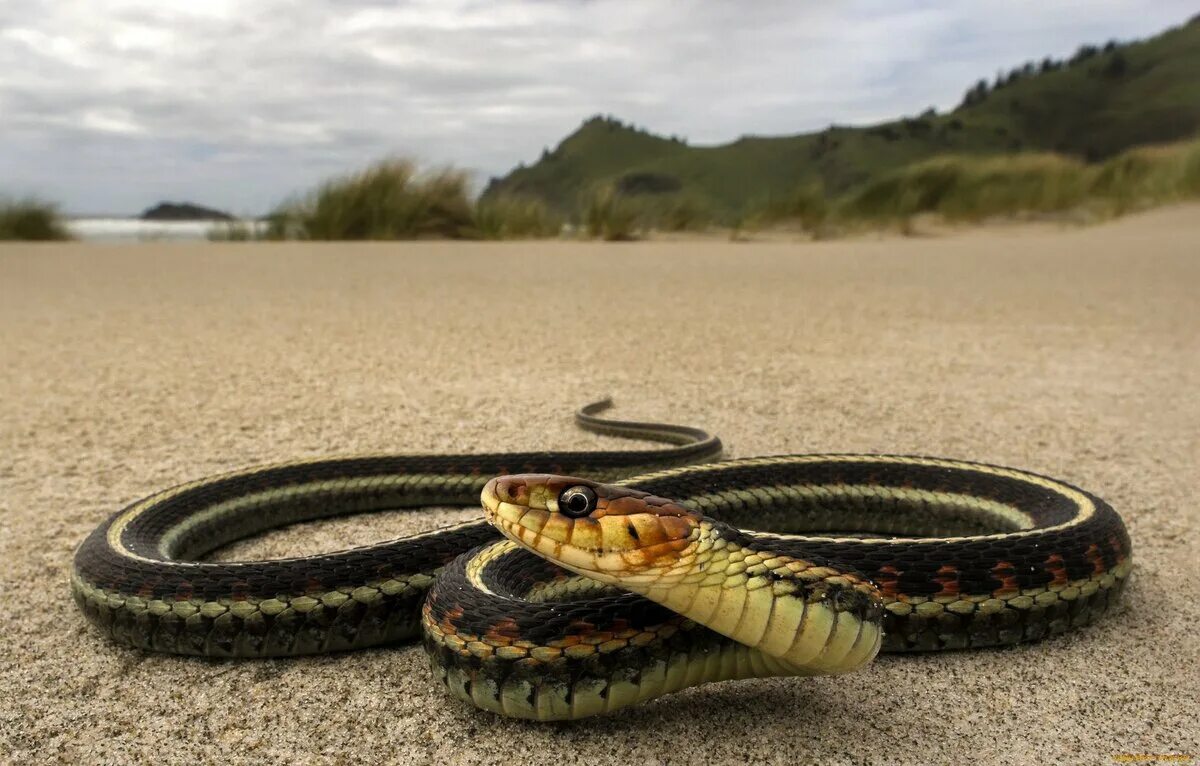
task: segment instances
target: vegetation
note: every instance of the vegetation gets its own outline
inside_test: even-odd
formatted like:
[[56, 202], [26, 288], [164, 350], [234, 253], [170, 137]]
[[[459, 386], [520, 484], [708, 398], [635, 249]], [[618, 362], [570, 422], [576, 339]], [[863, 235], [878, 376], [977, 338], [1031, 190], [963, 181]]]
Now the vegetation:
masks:
[[707, 230], [714, 221], [714, 214], [708, 204], [702, 200], [684, 195], [675, 195], [666, 199], [653, 201], [650, 206], [649, 218], [654, 229], [669, 232], [697, 232]]
[[631, 197], [621, 194], [609, 184], [590, 190], [581, 200], [580, 217], [583, 230], [588, 237], [602, 239], [606, 241], [627, 241], [636, 239], [641, 231], [646, 228], [645, 212]]
[[326, 182], [304, 200], [284, 205], [269, 217], [268, 238], [297, 238], [317, 240], [381, 240], [439, 238], [462, 238], [468, 236], [473, 224], [473, 207], [468, 195], [468, 182], [465, 174], [455, 170], [446, 170], [422, 176], [417, 174], [413, 163], [407, 160], [387, 159], [360, 172]]
[[577, 216], [587, 236], [612, 241], [634, 240], [646, 232], [702, 232], [713, 224], [713, 214], [705, 203], [687, 195], [675, 194], [660, 195], [625, 192], [611, 185], [603, 185], [584, 195]]
[[783, 137], [746, 136], [723, 146], [691, 146], [683, 138], [658, 136], [609, 116], [594, 116], [530, 167], [521, 166], [490, 184], [483, 198], [509, 194], [539, 198], [566, 217], [576, 212], [573, 203], [589, 190], [611, 186], [643, 206], [654, 198], [686, 199], [725, 226], [755, 216], [767, 203], [786, 206], [799, 189], [821, 188], [828, 197], [840, 198], [914, 164], [948, 155], [965, 158], [1048, 152], [1090, 163], [1099, 163], [1136, 146], [1183, 140], [1200, 132], [1200, 24], [1194, 21], [1142, 42], [1085, 46], [1069, 59], [1029, 62], [970, 88], [959, 107], [943, 115], [929, 108], [920, 114], [866, 127], [831, 126], [821, 132]]
[[[1079, 158], [1044, 152], [997, 155], [950, 154], [919, 161], [877, 177], [836, 196], [829, 194], [819, 181], [802, 182], [786, 194], [768, 197], [735, 218], [721, 221], [704, 201], [680, 191], [661, 179], [643, 176], [623, 184], [599, 184], [581, 196], [572, 217], [582, 236], [609, 241], [629, 241], [651, 232], [702, 231], [719, 222], [733, 229], [733, 239], [742, 239], [745, 230], [793, 226], [819, 239], [866, 227], [894, 227], [911, 232], [914, 217], [930, 213], [952, 222], [980, 221], [988, 218], [1085, 212], [1091, 218], [1113, 216], [1153, 205], [1200, 196], [1200, 139], [1188, 142], [1131, 149], [1102, 163], [1087, 164]], [[468, 201], [465, 175], [452, 169], [424, 177], [415, 174], [412, 163], [388, 159], [360, 173], [325, 183], [304, 202], [284, 205], [262, 224], [237, 221], [219, 224], [208, 233], [214, 241], [242, 241], [254, 239], [408, 239], [434, 237], [469, 239], [525, 239], [559, 237], [568, 218], [540, 199], [515, 195], [485, 195], [473, 205]]]
[[802, 185], [789, 195], [777, 198], [769, 198], [750, 218], [755, 227], [793, 223], [816, 238], [822, 238], [829, 234], [828, 225], [834, 212], [822, 186], [819, 182], [811, 182]]
[[496, 196], [475, 202], [470, 199], [467, 173], [451, 168], [420, 175], [411, 160], [393, 158], [381, 161], [360, 172], [327, 181], [303, 199], [283, 204], [268, 217], [262, 230], [237, 223], [216, 227], [209, 232], [209, 239], [226, 240], [262, 239], [275, 240], [305, 239], [314, 240], [403, 240], [437, 238], [460, 239], [521, 239], [555, 237], [562, 231], [564, 218], [540, 199], [515, 195]]
[[804, 187], [790, 198], [766, 203], [754, 219], [761, 225], [796, 223], [816, 237], [864, 227], [897, 226], [903, 231], [912, 231], [914, 217], [930, 213], [950, 222], [978, 222], [989, 218], [1081, 214], [1093, 219], [1112, 217], [1148, 207], [1190, 199], [1200, 199], [1200, 139], [1188, 142], [1131, 149], [1103, 163], [1087, 164], [1078, 159], [1050, 153], [1034, 153], [994, 157], [950, 155], [920, 162], [880, 177], [836, 199], [827, 199], [814, 187]]
[[1117, 215], [1159, 204], [1200, 198], [1200, 139], [1188, 143], [1163, 146], [1150, 146], [1133, 149], [1105, 163], [1095, 171], [1090, 181], [1090, 192], [1097, 198], [1105, 201], [1113, 214]]
[[60, 217], [56, 207], [36, 200], [29, 199], [20, 201], [0, 202], [0, 240], [53, 241], [68, 240], [72, 238], [70, 233]]
[[214, 224], [208, 231], [206, 236], [209, 241], [220, 242], [235, 242], [256, 241], [265, 239], [267, 230], [260, 222], [237, 219]]
[[471, 231], [472, 236], [481, 239], [530, 239], [551, 238], [559, 235], [564, 225], [564, 218], [553, 211], [541, 200], [534, 198], [524, 198], [513, 196], [499, 196], [477, 202], [474, 211], [474, 221]]
[[1059, 212], [1078, 206], [1086, 196], [1085, 167], [1080, 161], [1051, 154], [1029, 154], [1010, 157], [987, 158], [948, 156], [922, 162], [883, 177], [866, 185], [859, 191], [848, 196], [840, 205], [839, 214], [846, 219], [908, 221], [918, 213], [935, 213], [950, 221], [973, 221], [995, 216], [1009, 216], [1029, 212]]

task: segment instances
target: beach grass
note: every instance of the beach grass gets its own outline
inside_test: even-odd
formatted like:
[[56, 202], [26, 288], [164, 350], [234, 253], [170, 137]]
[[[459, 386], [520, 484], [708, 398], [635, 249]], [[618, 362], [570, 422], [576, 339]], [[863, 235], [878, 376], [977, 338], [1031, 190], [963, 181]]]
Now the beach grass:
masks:
[[906, 221], [919, 214], [934, 213], [949, 221], [977, 222], [992, 217], [1012, 216], [1027, 213], [1057, 213], [1079, 206], [1088, 197], [1087, 167], [1079, 161], [1052, 154], [1038, 153], [991, 158], [949, 156], [921, 162], [871, 182], [838, 202], [837, 217], [847, 221], [876, 222]]
[[47, 241], [58, 241], [69, 240], [73, 238], [59, 214], [57, 206], [34, 199], [11, 201], [0, 201], [0, 240]]
[[542, 200], [511, 195], [505, 195], [480, 200], [474, 205], [473, 222], [469, 232], [473, 238], [492, 240], [519, 239], [545, 239], [559, 236], [565, 223], [564, 218], [555, 212]]
[[636, 239], [644, 234], [648, 226], [646, 218], [648, 211], [645, 204], [641, 204], [632, 196], [622, 194], [608, 184], [595, 187], [584, 194], [580, 202], [579, 215], [582, 231], [590, 238], [608, 241], [628, 241]]
[[651, 199], [643, 203], [649, 208], [646, 216], [655, 230], [667, 232], [702, 232], [710, 228], [715, 223], [715, 214], [711, 206], [701, 198], [685, 194], [675, 194], [662, 199]]
[[1200, 197], [1200, 139], [1189, 142], [1132, 149], [1106, 162], [1095, 171], [1090, 180], [1091, 195], [1108, 203], [1113, 214], [1121, 214], [1158, 205]]
[[508, 195], [473, 201], [467, 172], [450, 167], [422, 173], [412, 159], [387, 158], [359, 172], [325, 181], [313, 192], [280, 206], [269, 216], [261, 238], [271, 240], [311, 239], [315, 240], [526, 239], [550, 238], [560, 235], [565, 219], [539, 199]]
[[220, 222], [213, 225], [206, 234], [207, 240], [215, 242], [240, 242], [255, 241], [266, 239], [267, 228], [255, 220], [237, 220]]
[[702, 233], [714, 225], [714, 212], [704, 200], [685, 194], [632, 194], [619, 191], [610, 183], [593, 188], [582, 196], [576, 215], [581, 231], [586, 237], [608, 241], [628, 241], [641, 238], [653, 232], [688, 233]]
[[833, 213], [831, 200], [827, 198], [823, 185], [818, 181], [800, 184], [790, 195], [769, 197], [751, 213], [743, 223], [753, 228], [791, 223], [818, 238], [827, 235], [827, 225]]
[[865, 183], [838, 198], [827, 198], [817, 184], [804, 184], [790, 197], [769, 199], [746, 217], [757, 229], [792, 224], [820, 238], [866, 229], [894, 228], [911, 233], [916, 216], [931, 215], [949, 223], [974, 223], [1007, 218], [1066, 218], [1083, 221], [1103, 220], [1160, 205], [1200, 198], [1200, 139], [1190, 141], [1131, 149], [1101, 163], [1088, 164], [1076, 158], [1050, 153], [1023, 153], [995, 156], [949, 155], [918, 162]]
[[324, 182], [313, 192], [296, 201], [281, 206], [269, 217], [268, 238], [323, 240], [403, 240], [437, 238], [460, 239], [468, 236], [473, 223], [473, 206], [468, 193], [468, 179], [465, 173], [450, 168], [420, 175], [411, 160], [388, 158], [360, 171]]

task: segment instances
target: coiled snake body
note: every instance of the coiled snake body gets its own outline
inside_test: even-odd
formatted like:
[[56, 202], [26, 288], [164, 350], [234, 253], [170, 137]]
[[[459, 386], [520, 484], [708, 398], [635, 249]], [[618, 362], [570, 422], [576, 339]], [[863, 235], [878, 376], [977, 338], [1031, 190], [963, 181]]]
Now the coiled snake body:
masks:
[[[435, 674], [454, 695], [499, 714], [542, 720], [576, 718], [607, 712], [707, 681], [771, 675], [805, 675], [851, 671], [883, 651], [933, 650], [1001, 645], [1037, 639], [1090, 623], [1115, 603], [1131, 570], [1131, 544], [1120, 517], [1101, 499], [1060, 481], [1008, 468], [932, 458], [870, 455], [802, 455], [718, 461], [720, 441], [694, 428], [598, 419], [607, 401], [580, 410], [576, 421], [587, 430], [675, 444], [659, 450], [438, 456], [377, 456], [280, 464], [192, 482], [138, 501], [99, 526], [77, 549], [71, 583], [74, 598], [89, 619], [118, 642], [142, 649], [218, 657], [262, 657], [348, 650], [422, 636]], [[202, 562], [197, 558], [228, 542], [277, 526], [339, 514], [436, 505], [474, 505], [481, 495], [487, 519], [338, 553], [268, 561]]]

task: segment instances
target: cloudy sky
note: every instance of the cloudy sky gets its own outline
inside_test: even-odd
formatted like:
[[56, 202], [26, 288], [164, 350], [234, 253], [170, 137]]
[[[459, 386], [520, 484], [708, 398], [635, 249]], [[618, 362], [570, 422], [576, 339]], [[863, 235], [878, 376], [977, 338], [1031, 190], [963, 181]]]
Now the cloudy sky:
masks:
[[105, 0], [4, 0], [0, 5], [0, 195], [41, 195], [73, 213], [134, 213], [161, 199], [185, 199], [246, 213], [264, 212], [293, 192], [387, 154], [409, 154], [430, 165], [453, 163], [486, 180], [554, 145], [590, 114], [607, 113], [660, 133], [683, 135], [694, 143], [722, 143], [744, 134], [783, 134], [819, 129], [831, 123], [859, 124], [956, 104], [970, 82], [1029, 59], [1069, 55], [1080, 43], [1145, 37], [1182, 22], [1198, 10], [1194, 0], [1090, 0], [943, 0], [706, 3], [659, 0], [303, 0]]

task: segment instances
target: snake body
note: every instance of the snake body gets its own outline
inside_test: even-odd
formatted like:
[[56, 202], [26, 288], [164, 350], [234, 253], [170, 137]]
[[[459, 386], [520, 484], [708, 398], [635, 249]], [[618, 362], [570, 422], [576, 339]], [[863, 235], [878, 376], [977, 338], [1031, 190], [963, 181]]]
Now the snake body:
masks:
[[[437, 456], [381, 456], [298, 462], [247, 470], [181, 485], [136, 502], [101, 525], [77, 548], [71, 582], [74, 598], [88, 618], [119, 643], [147, 650], [218, 657], [267, 657], [354, 649], [422, 636], [435, 674], [454, 695], [499, 714], [543, 720], [602, 714], [706, 681], [773, 675], [805, 675], [851, 671], [883, 651], [933, 650], [1001, 645], [1034, 640], [1090, 623], [1115, 603], [1131, 570], [1131, 543], [1120, 518], [1103, 500], [1058, 480], [1008, 468], [932, 458], [868, 455], [801, 455], [719, 461], [720, 441], [695, 428], [599, 419], [607, 401], [581, 409], [576, 420], [587, 430], [674, 444], [658, 450]], [[276, 526], [335, 515], [389, 509], [478, 503], [481, 497], [488, 519], [336, 553], [270, 561], [204, 562], [199, 557], [229, 542]]]

